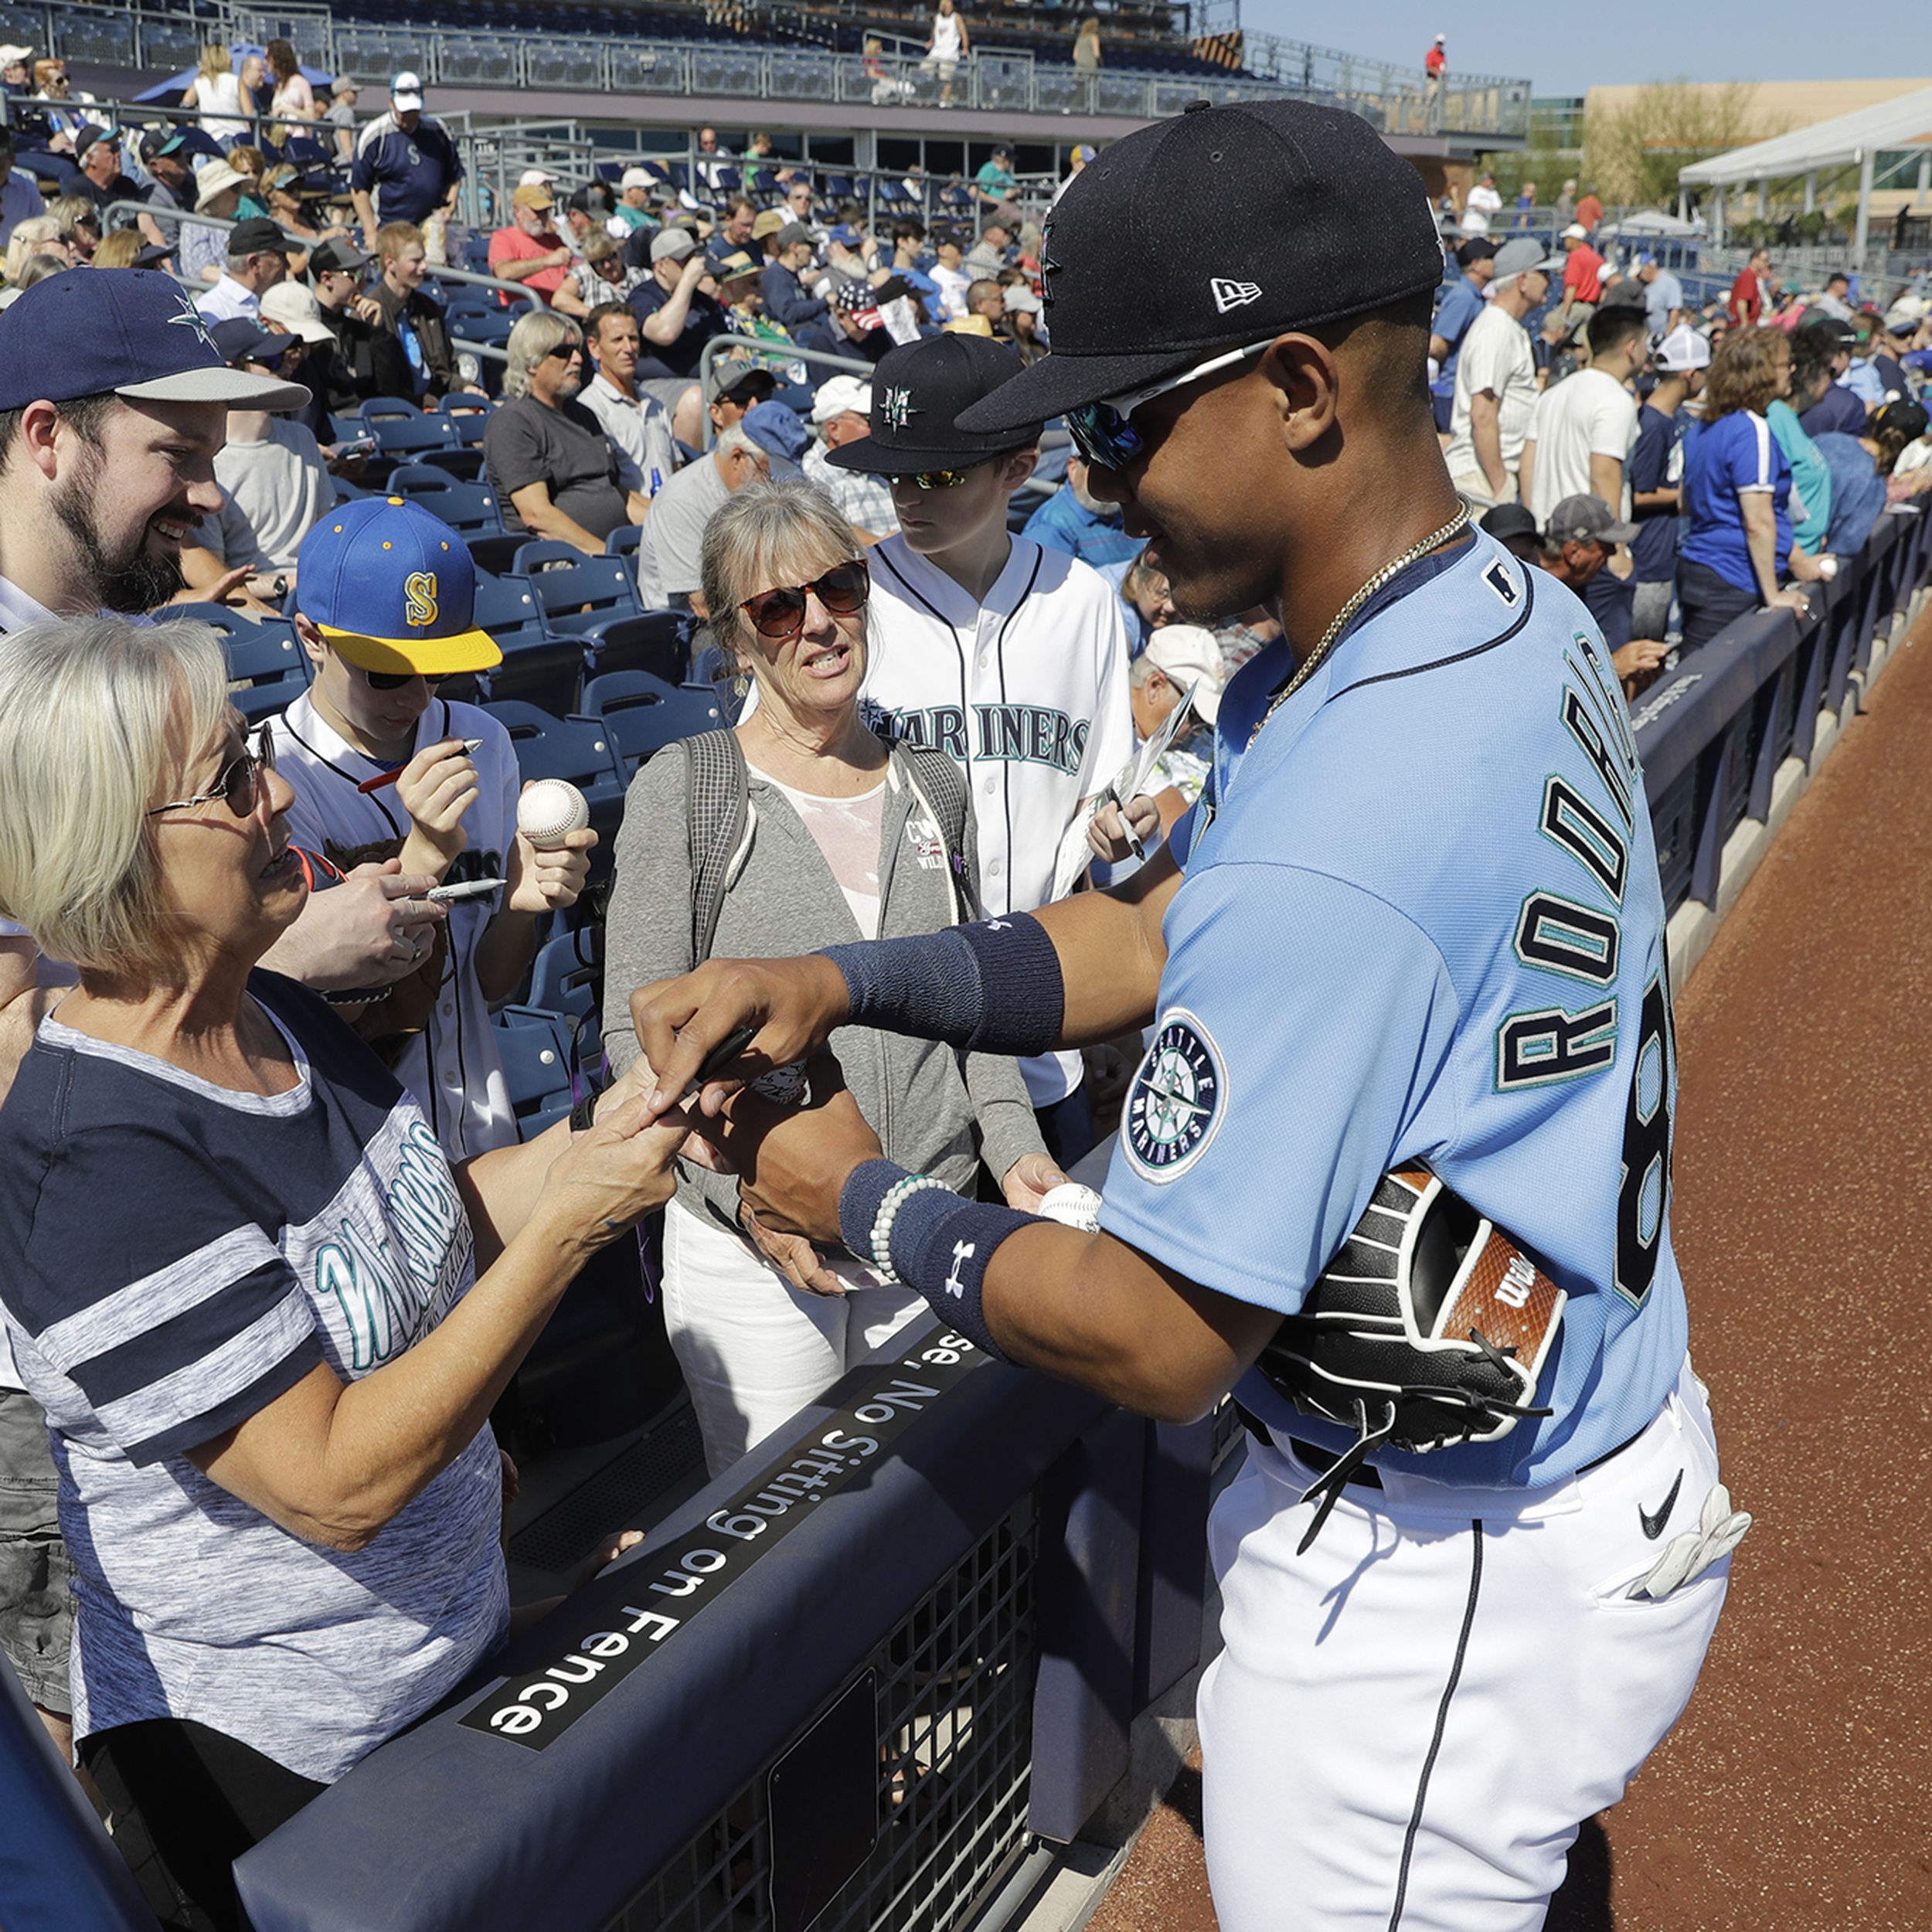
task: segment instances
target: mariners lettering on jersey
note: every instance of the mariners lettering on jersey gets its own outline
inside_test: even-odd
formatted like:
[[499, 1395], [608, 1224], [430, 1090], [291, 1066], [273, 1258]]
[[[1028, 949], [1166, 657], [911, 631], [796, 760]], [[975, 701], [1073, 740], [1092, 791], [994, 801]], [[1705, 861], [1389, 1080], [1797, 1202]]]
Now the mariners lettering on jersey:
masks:
[[1134, 1080], [1122, 1116], [1121, 1140], [1130, 1162], [1151, 1180], [1165, 1181], [1182, 1174], [1207, 1150], [1222, 1119], [1227, 1093], [1222, 1056], [1213, 1036], [1195, 1015], [1177, 1007], [1162, 1019]]
[[1067, 776], [1079, 774], [1090, 730], [1090, 720], [1074, 718], [1054, 707], [1009, 703], [973, 705], [970, 726], [965, 713], [957, 705], [887, 709], [868, 699], [862, 703], [862, 713], [869, 727], [891, 738], [944, 753], [962, 762], [972, 759], [1043, 765]]

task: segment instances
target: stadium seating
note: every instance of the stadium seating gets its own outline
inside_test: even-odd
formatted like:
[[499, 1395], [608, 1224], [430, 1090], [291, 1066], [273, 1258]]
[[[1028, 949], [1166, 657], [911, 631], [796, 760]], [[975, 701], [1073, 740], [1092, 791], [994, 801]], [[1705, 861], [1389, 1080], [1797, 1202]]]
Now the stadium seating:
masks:
[[441, 411], [420, 411], [408, 416], [382, 413], [371, 419], [366, 403], [364, 421], [377, 442], [379, 456], [400, 461], [406, 460], [438, 464], [462, 479], [474, 481], [481, 474], [483, 458], [480, 450], [468, 446], [454, 420]]
[[623, 787], [607, 735], [600, 720], [560, 717], [519, 699], [490, 699], [483, 706], [509, 732], [522, 779], [563, 778], [582, 790], [590, 808], [592, 828], [597, 830], [607, 848], [621, 814]]
[[250, 723], [258, 723], [280, 713], [309, 685], [308, 662], [291, 621], [284, 617], [257, 620], [219, 604], [193, 604], [175, 607], [168, 614], [207, 624], [222, 633], [231, 680], [230, 699]]
[[635, 613], [640, 607], [633, 567], [615, 556], [587, 556], [567, 543], [535, 539], [525, 543], [516, 553], [515, 569], [528, 579], [553, 633], [577, 634], [606, 618]]
[[529, 1141], [569, 1113], [573, 1103], [573, 1042], [570, 1029], [560, 1015], [532, 1007], [508, 1006], [495, 1015], [496, 1041], [521, 1138]]
[[594, 1020], [600, 999], [602, 981], [602, 927], [584, 926], [555, 935], [540, 947], [533, 964], [527, 1005], [560, 1016], [580, 1029]]
[[590, 679], [583, 689], [584, 722], [600, 724], [627, 778], [658, 751], [679, 740], [719, 728], [724, 722], [722, 706], [716, 698], [693, 689], [669, 684], [644, 672], [617, 672]]
[[584, 648], [587, 675], [598, 676], [626, 671], [645, 672], [672, 685], [683, 683], [689, 672], [691, 642], [697, 621], [685, 613], [665, 611], [640, 612], [607, 618], [578, 632]]
[[399, 465], [391, 472], [387, 485], [391, 492], [418, 502], [465, 536], [503, 534], [505, 529], [494, 492], [485, 481], [464, 481], [436, 464], [410, 463]]

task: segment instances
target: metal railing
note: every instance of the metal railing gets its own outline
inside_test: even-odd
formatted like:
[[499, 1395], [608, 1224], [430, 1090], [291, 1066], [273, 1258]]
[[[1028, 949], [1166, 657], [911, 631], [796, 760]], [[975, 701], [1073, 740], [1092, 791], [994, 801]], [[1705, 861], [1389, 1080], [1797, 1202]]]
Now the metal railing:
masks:
[[1137, 70], [1126, 65], [1091, 73], [1018, 49], [987, 50], [961, 63], [948, 90], [937, 70], [908, 53], [890, 54], [871, 67], [861, 53], [721, 36], [716, 40], [400, 28], [302, 12], [298, 21], [260, 7], [231, 7], [216, 20], [148, 9], [9, 2], [3, 9], [8, 32], [77, 63], [151, 69], [192, 69], [202, 42], [214, 33], [259, 39], [298, 25], [301, 56], [318, 66], [367, 76], [412, 68], [431, 86], [492, 86], [676, 98], [718, 96], [781, 104], [798, 101], [883, 107], [949, 104], [983, 111], [1151, 119], [1173, 115], [1200, 98], [1225, 102], [1292, 95], [1348, 107], [1390, 134], [1491, 134], [1506, 141], [1520, 139], [1528, 130], [1529, 82], [1459, 77], [1434, 98], [1417, 70], [1297, 42], [1258, 39], [1267, 67], [1260, 77]]
[[[738, 360], [740, 350], [756, 352], [745, 359], [760, 367], [776, 371], [774, 366], [796, 360], [832, 372], [860, 376], [869, 380], [875, 366], [866, 359], [808, 349], [794, 344], [772, 342], [769, 338], [733, 334], [714, 337], [706, 342], [700, 356], [699, 377], [702, 394], [709, 395], [709, 380], [713, 368], [719, 360]], [[715, 440], [716, 430], [707, 410], [702, 430], [702, 447], [709, 448]]]

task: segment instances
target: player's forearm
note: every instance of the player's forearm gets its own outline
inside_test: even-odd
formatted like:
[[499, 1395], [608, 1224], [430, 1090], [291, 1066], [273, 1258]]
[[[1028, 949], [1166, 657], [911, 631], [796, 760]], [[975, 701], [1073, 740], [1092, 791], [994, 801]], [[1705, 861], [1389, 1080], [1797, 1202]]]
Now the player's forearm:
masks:
[[1122, 886], [1111, 891], [1077, 893], [1040, 910], [1036, 916], [1053, 943], [1066, 993], [1061, 1045], [1072, 1046], [1104, 1043], [1152, 1019], [1167, 954], [1162, 920], [1182, 876], [1172, 852], [1164, 847]]

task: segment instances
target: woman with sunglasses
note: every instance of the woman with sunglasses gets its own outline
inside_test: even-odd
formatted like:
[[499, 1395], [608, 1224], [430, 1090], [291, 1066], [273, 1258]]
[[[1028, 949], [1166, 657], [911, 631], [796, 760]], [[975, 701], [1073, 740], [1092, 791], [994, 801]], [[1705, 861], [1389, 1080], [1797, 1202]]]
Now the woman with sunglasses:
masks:
[[[859, 704], [867, 667], [869, 572], [849, 524], [815, 487], [794, 479], [747, 485], [713, 515], [704, 538], [701, 569], [715, 634], [757, 685], [757, 709], [730, 734], [747, 809], [709, 946], [723, 955], [769, 955], [854, 937], [930, 932], [955, 923], [976, 903], [976, 839], [944, 755], [889, 747], [869, 729]], [[665, 1224], [665, 1321], [697, 1411], [710, 1470], [722, 1471], [913, 1318], [920, 1304], [877, 1271], [740, 1223], [735, 1180], [685, 1162]], [[906, 1162], [970, 1195], [981, 1156], [1011, 1201], [1029, 1206], [1063, 1178], [1046, 1157], [1016, 1063], [852, 1028], [839, 1034], [836, 1056], [860, 1107]], [[630, 787], [607, 929], [607, 1052], [617, 1070], [633, 1069], [639, 1053], [623, 996], [631, 988], [696, 964], [695, 869], [691, 754], [668, 750], [649, 760]]]
[[80, 975], [39, 1027], [0, 1114], [0, 1290], [21, 1375], [49, 1416], [60, 1473], [60, 1517], [75, 1568], [74, 1733], [151, 1909], [168, 1927], [239, 1927], [230, 1861], [450, 1690], [505, 1637], [509, 1612], [500, 1537], [505, 1478], [488, 1413], [582, 1263], [669, 1196], [668, 1159], [685, 1130], [638, 1131], [641, 1106], [626, 1091], [605, 1097], [601, 1123], [579, 1134], [562, 1122], [536, 1140], [451, 1167], [413, 1099], [315, 995], [257, 964], [300, 913], [310, 890], [287, 830], [291, 789], [230, 704], [222, 642], [209, 627], [100, 617], [36, 624], [0, 640], [0, 906]]

